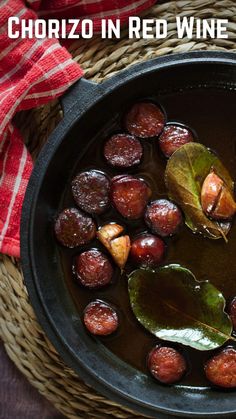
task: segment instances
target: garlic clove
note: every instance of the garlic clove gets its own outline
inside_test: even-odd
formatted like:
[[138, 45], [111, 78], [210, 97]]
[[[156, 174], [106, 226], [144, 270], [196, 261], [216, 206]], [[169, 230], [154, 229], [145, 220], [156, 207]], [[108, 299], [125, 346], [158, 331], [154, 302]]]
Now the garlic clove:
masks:
[[230, 190], [219, 176], [212, 171], [205, 179], [202, 187], [201, 194], [201, 202], [202, 208], [205, 214], [210, 217], [216, 220], [225, 220], [231, 218], [235, 214], [236, 210], [236, 205], [232, 194]]
[[97, 232], [97, 237], [99, 241], [103, 244], [110, 253], [116, 264], [122, 269], [123, 269], [127, 261], [131, 246], [129, 235], [119, 236], [125, 229], [119, 225], [114, 223], [110, 223], [100, 228]]
[[223, 185], [223, 180], [219, 177], [213, 172], [211, 172], [205, 179], [202, 187], [201, 194], [201, 202], [202, 208], [205, 214], [210, 215], [215, 207]]
[[113, 258], [116, 263], [120, 268], [121, 269], [123, 269], [127, 261], [131, 246], [130, 240], [129, 236], [125, 235], [127, 236], [122, 236], [112, 240], [111, 243], [110, 252]]
[[97, 237], [102, 244], [108, 249], [110, 246], [110, 244], [111, 240], [119, 236], [124, 230], [125, 229], [121, 226], [115, 223], [111, 223], [103, 226], [97, 231]]
[[223, 186], [220, 195], [218, 202], [216, 206], [211, 215], [213, 217], [216, 219], [227, 219], [232, 218], [236, 211], [236, 206], [235, 202], [231, 193], [227, 187]]

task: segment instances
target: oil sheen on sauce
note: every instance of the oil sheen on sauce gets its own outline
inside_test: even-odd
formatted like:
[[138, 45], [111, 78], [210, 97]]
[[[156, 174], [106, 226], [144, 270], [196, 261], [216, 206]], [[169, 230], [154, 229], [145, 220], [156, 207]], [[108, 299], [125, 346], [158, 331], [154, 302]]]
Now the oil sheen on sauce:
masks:
[[[178, 94], [158, 95], [156, 99], [166, 111], [168, 122], [181, 122], [194, 130], [197, 135], [197, 141], [214, 150], [231, 174], [232, 178], [236, 181], [236, 91], [213, 89], [198, 89], [182, 92]], [[151, 348], [160, 341], [148, 332], [138, 323], [131, 310], [127, 290], [127, 277], [116, 268], [112, 284], [106, 288], [96, 291], [89, 291], [79, 286], [73, 277], [71, 268], [74, 255], [88, 248], [98, 248], [107, 253], [97, 240], [87, 246], [71, 250], [67, 249], [61, 249], [62, 261], [66, 280], [73, 299], [81, 316], [86, 305], [95, 298], [102, 299], [111, 303], [117, 308], [120, 318], [120, 326], [117, 332], [112, 336], [100, 339], [107, 348], [123, 360], [134, 367], [148, 374], [146, 366], [146, 357]], [[227, 300], [236, 295], [236, 224], [235, 221], [228, 237], [227, 245], [223, 240], [210, 240], [191, 232], [186, 226], [177, 235], [167, 241], [167, 253], [164, 264], [177, 263], [189, 268], [195, 275], [198, 280], [208, 280], [216, 286], [224, 295]], [[152, 188], [152, 199], [167, 197], [167, 193], [164, 182], [164, 175], [166, 160], [160, 152], [157, 139], [151, 140], [141, 140], [144, 148], [144, 157], [140, 165], [134, 169], [123, 171], [113, 169], [106, 164], [102, 152], [105, 139], [110, 135], [116, 132], [122, 132], [120, 117], [117, 120], [100, 132], [91, 146], [78, 164], [73, 176], [78, 172], [91, 169], [101, 170], [111, 177], [121, 173], [130, 173], [144, 178]], [[209, 385], [204, 377], [203, 363], [213, 354], [209, 352], [201, 352], [190, 348], [177, 345], [184, 353], [189, 363], [189, 371], [185, 378], [181, 381], [181, 385], [202, 386]], [[142, 220], [128, 222], [112, 208], [97, 219], [98, 226], [115, 220], [126, 228], [126, 232], [132, 237], [147, 229]], [[64, 207], [74, 205], [69, 186], [63, 201]], [[128, 265], [126, 271], [130, 272], [136, 268]]]

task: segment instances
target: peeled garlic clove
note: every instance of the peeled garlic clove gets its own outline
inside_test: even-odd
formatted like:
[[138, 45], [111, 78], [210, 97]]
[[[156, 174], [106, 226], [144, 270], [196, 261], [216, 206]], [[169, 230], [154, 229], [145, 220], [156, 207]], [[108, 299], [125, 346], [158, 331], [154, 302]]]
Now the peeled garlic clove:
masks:
[[107, 224], [100, 228], [97, 232], [97, 237], [102, 244], [108, 249], [109, 249], [111, 240], [119, 236], [124, 230], [125, 229], [121, 226], [115, 223], [109, 223], [111, 224]]
[[205, 214], [210, 217], [217, 220], [223, 220], [231, 218], [234, 214], [236, 210], [236, 205], [233, 197], [231, 192], [222, 179], [212, 171], [205, 179], [202, 187], [201, 194], [201, 202], [202, 208]]
[[122, 269], [123, 269], [127, 261], [131, 246], [130, 240], [129, 236], [125, 235], [127, 236], [122, 236], [115, 239], [111, 241], [111, 243], [110, 252], [114, 260], [118, 266]]
[[201, 194], [201, 202], [202, 208], [205, 214], [210, 215], [214, 209], [216, 205], [223, 186], [223, 180], [219, 177], [213, 172], [211, 172], [205, 179], [202, 187]]
[[114, 223], [110, 223], [100, 228], [97, 232], [97, 237], [100, 242], [105, 246], [118, 266], [123, 269], [127, 261], [131, 245], [129, 236], [126, 235], [118, 237], [124, 231], [123, 227], [119, 225]]
[[227, 187], [223, 186], [220, 195], [218, 202], [216, 206], [211, 215], [213, 218], [218, 219], [227, 219], [232, 218], [236, 211], [236, 206], [235, 202], [231, 193]]

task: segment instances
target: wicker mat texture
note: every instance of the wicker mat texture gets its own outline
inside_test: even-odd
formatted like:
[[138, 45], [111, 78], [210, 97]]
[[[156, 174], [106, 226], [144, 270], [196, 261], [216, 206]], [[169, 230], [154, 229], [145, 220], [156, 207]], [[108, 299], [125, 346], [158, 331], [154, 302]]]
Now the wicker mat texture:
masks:
[[[19, 369], [28, 379], [46, 398], [52, 402], [59, 411], [69, 418], [93, 419], [119, 418], [123, 419], [144, 417], [139, 414], [108, 400], [83, 383], [75, 373], [65, 365], [56, 351], [49, 341], [38, 323], [29, 301], [28, 295], [24, 284], [19, 261], [2, 255], [0, 262], [0, 335], [4, 343], [7, 353]], [[125, 30], [120, 40], [101, 40], [98, 36], [89, 41], [79, 41], [72, 45], [70, 49], [75, 60], [79, 62], [85, 71], [85, 76], [99, 82], [126, 67], [135, 63], [167, 54], [184, 52], [196, 50], [228, 50], [236, 52], [236, 5], [235, 0], [182, 0], [166, 2], [156, 5], [146, 13], [147, 17], [168, 19], [169, 24], [168, 37], [164, 41], [155, 40], [129, 40]], [[18, 115], [16, 121], [24, 136], [27, 145], [35, 158], [50, 134], [61, 118], [60, 106], [56, 101], [46, 106]], [[200, 40], [177, 39], [175, 23], [175, 15], [186, 16], [194, 16], [200, 18], [224, 18], [229, 19], [229, 39], [223, 40]]]

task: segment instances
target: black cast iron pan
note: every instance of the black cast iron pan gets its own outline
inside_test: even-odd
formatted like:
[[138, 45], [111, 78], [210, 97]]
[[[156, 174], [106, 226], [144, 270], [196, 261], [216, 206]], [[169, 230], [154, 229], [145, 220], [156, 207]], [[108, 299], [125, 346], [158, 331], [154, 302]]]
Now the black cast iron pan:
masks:
[[37, 160], [27, 191], [24, 203], [21, 226], [21, 254], [25, 281], [33, 307], [43, 328], [52, 342], [67, 364], [73, 368], [84, 380], [106, 396], [118, 402], [148, 415], [159, 418], [178, 416], [203, 418], [207, 417], [211, 418], [236, 417], [236, 393], [212, 390], [208, 387], [195, 387], [177, 385], [172, 387], [161, 386], [145, 374], [132, 367], [114, 355], [99, 342], [86, 333], [70, 292], [65, 281], [58, 246], [54, 238], [52, 226], [54, 216], [62, 206], [62, 198], [79, 160], [83, 159], [84, 152], [97, 141], [97, 134], [116, 113], [127, 106], [127, 100], [134, 101], [139, 98], [151, 96], [155, 90], [163, 95], [188, 89], [216, 88], [229, 90], [236, 89], [236, 57], [233, 53], [211, 52], [198, 52], [159, 58], [131, 67], [99, 85], [82, 79], [75, 84], [62, 99], [64, 114], [64, 118], [55, 130]]

